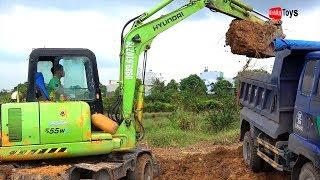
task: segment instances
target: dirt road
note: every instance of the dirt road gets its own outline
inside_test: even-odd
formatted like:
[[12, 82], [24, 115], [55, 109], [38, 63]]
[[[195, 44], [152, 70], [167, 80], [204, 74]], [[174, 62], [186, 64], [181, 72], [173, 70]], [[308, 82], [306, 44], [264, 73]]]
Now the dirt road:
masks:
[[269, 179], [276, 180], [289, 179], [289, 175], [287, 174], [275, 171], [264, 172], [255, 174], [250, 171], [245, 165], [242, 159], [242, 148], [241, 144], [225, 145], [213, 145], [201, 143], [192, 147], [184, 148], [154, 148], [153, 151], [162, 168], [162, 175], [156, 179], [162, 180], [173, 179], [202, 179], [238, 179], [256, 179], [260, 180]]

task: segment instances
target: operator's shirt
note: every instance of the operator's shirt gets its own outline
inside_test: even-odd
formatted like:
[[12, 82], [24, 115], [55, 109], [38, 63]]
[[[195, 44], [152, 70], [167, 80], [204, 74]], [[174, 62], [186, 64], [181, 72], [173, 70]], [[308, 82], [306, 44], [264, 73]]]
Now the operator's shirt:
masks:
[[60, 96], [63, 92], [62, 91], [63, 87], [62, 87], [60, 79], [54, 76], [52, 76], [54, 77], [50, 80], [48, 90], [49, 88], [50, 100], [55, 101], [60, 101]]

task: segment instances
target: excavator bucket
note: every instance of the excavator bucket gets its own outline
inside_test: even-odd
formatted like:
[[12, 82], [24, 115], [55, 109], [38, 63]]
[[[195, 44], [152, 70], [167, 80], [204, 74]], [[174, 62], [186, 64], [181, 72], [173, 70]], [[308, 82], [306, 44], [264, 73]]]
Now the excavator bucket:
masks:
[[257, 58], [264, 58], [276, 56], [273, 48], [272, 43], [275, 38], [284, 38], [285, 36], [282, 30], [281, 21], [275, 21], [271, 20], [266, 22], [263, 24], [247, 20], [242, 20], [236, 19], [231, 22], [228, 32], [226, 34], [226, 45], [229, 45], [233, 54], [244, 55], [248, 57]]

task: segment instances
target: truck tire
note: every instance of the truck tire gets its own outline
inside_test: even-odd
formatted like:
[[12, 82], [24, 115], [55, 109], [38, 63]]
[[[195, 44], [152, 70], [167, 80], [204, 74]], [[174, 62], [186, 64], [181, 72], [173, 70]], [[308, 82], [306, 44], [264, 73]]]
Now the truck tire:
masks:
[[247, 131], [244, 136], [243, 143], [243, 157], [245, 162], [250, 168], [253, 172], [258, 172], [262, 170], [263, 166], [263, 161], [257, 154], [257, 148], [254, 144], [254, 139], [251, 137], [250, 132], [251, 131]]
[[153, 172], [153, 161], [150, 155], [148, 154], [143, 154], [137, 158], [137, 161], [136, 166], [134, 171], [128, 172], [127, 177], [127, 179], [134, 180], [152, 180], [154, 175]]
[[319, 180], [320, 178], [320, 170], [314, 166], [312, 162], [307, 162], [309, 163], [304, 164], [300, 172], [299, 176], [299, 180]]

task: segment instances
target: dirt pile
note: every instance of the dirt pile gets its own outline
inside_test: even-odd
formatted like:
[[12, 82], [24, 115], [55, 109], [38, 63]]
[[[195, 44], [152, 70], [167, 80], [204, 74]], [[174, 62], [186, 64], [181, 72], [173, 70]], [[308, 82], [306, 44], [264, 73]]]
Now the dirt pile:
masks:
[[279, 180], [285, 179], [289, 179], [288, 175], [276, 171], [265, 173], [260, 173], [254, 174], [247, 168], [242, 159], [242, 147], [239, 145], [225, 146], [221, 146], [213, 145], [215, 146], [198, 147], [191, 149], [181, 149], [179, 150], [175, 149], [171, 149], [171, 152], [165, 152], [165, 150], [158, 149], [154, 150], [154, 152], [162, 168], [162, 175], [157, 178], [161, 180], [174, 179], [195, 179], [193, 180], [212, 179], [262, 179], [260, 180], [269, 179]]
[[275, 25], [269, 24], [262, 25], [251, 21], [243, 20], [233, 20], [230, 25], [229, 29], [226, 34], [226, 45], [229, 45], [233, 54], [246, 55], [247, 57], [262, 58], [274, 56], [274, 52], [270, 45], [276, 36], [277, 32], [277, 28]]
[[66, 173], [69, 168], [71, 168], [71, 165], [46, 165], [42, 166], [29, 168], [23, 168], [15, 169], [12, 171], [11, 178], [12, 179], [39, 180], [45, 179], [52, 180], [56, 180], [67, 179], [67, 175]]

